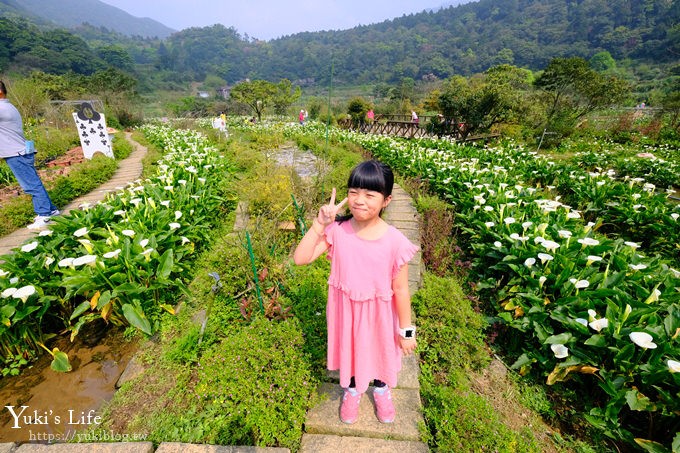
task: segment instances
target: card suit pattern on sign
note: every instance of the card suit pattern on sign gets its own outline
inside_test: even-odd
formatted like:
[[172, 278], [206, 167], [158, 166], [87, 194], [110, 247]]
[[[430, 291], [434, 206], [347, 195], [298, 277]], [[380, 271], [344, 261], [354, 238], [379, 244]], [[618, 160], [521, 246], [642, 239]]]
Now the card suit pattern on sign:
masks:
[[109, 136], [106, 131], [105, 116], [94, 109], [91, 104], [87, 102], [82, 102], [78, 111], [73, 113], [73, 117], [76, 123], [83, 151], [84, 157], [90, 160], [96, 152], [100, 152], [109, 157], [114, 158], [110, 142]]

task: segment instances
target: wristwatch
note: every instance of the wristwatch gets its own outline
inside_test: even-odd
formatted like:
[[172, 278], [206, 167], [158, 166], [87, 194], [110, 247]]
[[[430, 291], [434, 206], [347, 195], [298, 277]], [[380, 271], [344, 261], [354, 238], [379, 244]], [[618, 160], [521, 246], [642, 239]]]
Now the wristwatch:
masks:
[[407, 339], [415, 339], [416, 326], [410, 326], [409, 327], [403, 328], [399, 328], [399, 334], [402, 338]]

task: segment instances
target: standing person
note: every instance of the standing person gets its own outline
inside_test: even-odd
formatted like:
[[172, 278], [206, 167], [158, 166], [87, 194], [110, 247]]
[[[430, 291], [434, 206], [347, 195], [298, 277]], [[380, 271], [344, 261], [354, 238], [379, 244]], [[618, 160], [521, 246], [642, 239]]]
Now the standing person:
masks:
[[304, 125], [305, 118], [306, 118], [305, 114], [305, 110], [300, 110], [299, 117], [298, 115], [300, 125]]
[[413, 123], [418, 123], [419, 121], [419, 119], [417, 114], [413, 109], [411, 112], [411, 118]]
[[36, 216], [33, 223], [26, 227], [30, 229], [37, 229], [47, 225], [51, 221], [51, 217], [59, 214], [57, 207], [53, 204], [35, 168], [35, 149], [32, 142], [26, 141], [23, 131], [23, 125], [20, 113], [10, 102], [7, 98], [7, 90], [4, 82], [0, 81], [0, 157], [4, 158], [24, 192], [31, 195], [34, 209]]
[[[374, 381], [373, 395], [378, 419], [384, 423], [393, 423], [396, 412], [392, 401], [391, 388], [396, 386], [403, 353], [410, 354], [416, 349], [415, 330], [411, 318], [411, 303], [408, 285], [408, 262], [418, 250], [400, 231], [385, 222], [380, 216], [386, 206], [390, 203], [394, 178], [390, 167], [374, 160], [362, 162], [352, 170], [348, 182], [348, 197], [335, 205], [336, 189], [332, 190], [330, 203], [321, 207], [312, 225], [295, 250], [294, 261], [299, 265], [311, 263], [325, 252], [331, 263], [326, 317], [328, 334], [327, 366], [329, 370], [339, 370], [341, 387], [345, 389], [340, 411], [341, 422], [351, 424], [357, 420], [361, 396], [367, 391], [370, 381]], [[347, 202], [349, 209], [349, 215], [337, 217], [338, 210]]]

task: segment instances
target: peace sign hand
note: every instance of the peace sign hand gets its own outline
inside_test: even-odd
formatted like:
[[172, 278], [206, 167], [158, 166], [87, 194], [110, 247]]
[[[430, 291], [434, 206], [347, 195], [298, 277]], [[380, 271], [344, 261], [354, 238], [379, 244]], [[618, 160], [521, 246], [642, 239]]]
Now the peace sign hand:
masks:
[[331, 198], [329, 204], [322, 206], [319, 211], [318, 215], [316, 219], [324, 228], [332, 223], [335, 219], [338, 212], [343, 205], [347, 202], [347, 198], [345, 198], [336, 205], [335, 203], [336, 193], [336, 189], [334, 188], [332, 189]]

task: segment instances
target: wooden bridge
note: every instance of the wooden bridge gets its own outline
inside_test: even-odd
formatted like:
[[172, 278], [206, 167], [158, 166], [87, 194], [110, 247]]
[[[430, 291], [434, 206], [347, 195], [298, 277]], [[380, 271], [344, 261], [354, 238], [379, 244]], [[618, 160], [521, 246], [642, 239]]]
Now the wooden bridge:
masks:
[[411, 121], [411, 115], [377, 115], [372, 122], [366, 121], [357, 122], [348, 117], [337, 121], [340, 128], [364, 133], [395, 136], [406, 138], [436, 137], [440, 138], [445, 137], [457, 141], [466, 141], [486, 140], [500, 136], [498, 134], [493, 134], [471, 137], [466, 133], [464, 123], [459, 123], [449, 120], [445, 120], [442, 116], [426, 115], [420, 117], [418, 122]]

